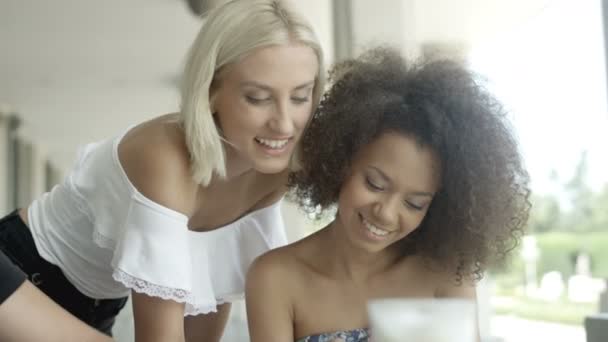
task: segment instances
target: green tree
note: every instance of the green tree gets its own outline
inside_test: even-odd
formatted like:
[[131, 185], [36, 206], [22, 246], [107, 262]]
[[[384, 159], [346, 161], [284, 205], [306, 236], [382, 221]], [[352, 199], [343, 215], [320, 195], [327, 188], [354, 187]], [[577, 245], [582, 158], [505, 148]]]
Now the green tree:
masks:
[[552, 231], [563, 230], [563, 217], [561, 208], [558, 200], [555, 196], [550, 194], [546, 195], [537, 195], [533, 194], [531, 199], [532, 207], [528, 225], [529, 229], [529, 233], [542, 233]]
[[587, 225], [586, 230], [589, 231], [601, 232], [602, 231], [608, 231], [608, 184], [605, 184], [601, 190], [594, 193], [590, 209], [591, 213], [587, 221]]
[[529, 233], [543, 233], [553, 231], [578, 232], [608, 231], [608, 183], [601, 189], [592, 189], [588, 182], [588, 166], [587, 153], [583, 152], [580, 159], [575, 168], [575, 172], [569, 180], [562, 183], [554, 170], [550, 177], [557, 187], [562, 189], [560, 197], [556, 194], [531, 194], [532, 209], [529, 221]]
[[563, 226], [567, 231], [576, 232], [580, 232], [599, 231], [603, 229], [607, 229], [608, 217], [606, 210], [608, 210], [608, 190], [606, 186], [600, 191], [594, 191], [588, 183], [587, 175], [588, 171], [588, 166], [587, 153], [583, 152], [572, 177], [563, 187], [567, 196], [569, 205], [563, 219]]

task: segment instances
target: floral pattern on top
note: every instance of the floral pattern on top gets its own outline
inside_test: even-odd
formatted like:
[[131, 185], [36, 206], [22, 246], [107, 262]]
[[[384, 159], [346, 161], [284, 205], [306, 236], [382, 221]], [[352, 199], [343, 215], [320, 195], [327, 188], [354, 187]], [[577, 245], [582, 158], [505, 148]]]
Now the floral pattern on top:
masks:
[[370, 338], [369, 329], [354, 329], [356, 330], [343, 331], [330, 333], [326, 333], [304, 337], [297, 340], [294, 342], [371, 342]]

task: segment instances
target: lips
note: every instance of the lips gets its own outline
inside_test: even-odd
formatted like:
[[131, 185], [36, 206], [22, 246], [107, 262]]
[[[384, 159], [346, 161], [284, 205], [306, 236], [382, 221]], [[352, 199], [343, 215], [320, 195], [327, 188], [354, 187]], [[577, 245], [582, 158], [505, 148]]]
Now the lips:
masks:
[[359, 215], [360, 219], [367, 232], [377, 239], [383, 239], [387, 237], [391, 232], [391, 231], [384, 229], [380, 228], [368, 221], [360, 214]]

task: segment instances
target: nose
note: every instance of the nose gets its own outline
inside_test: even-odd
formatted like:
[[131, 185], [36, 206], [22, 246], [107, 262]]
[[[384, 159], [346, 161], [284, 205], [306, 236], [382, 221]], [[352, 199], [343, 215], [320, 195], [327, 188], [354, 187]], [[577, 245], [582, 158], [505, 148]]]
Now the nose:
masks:
[[373, 206], [373, 213], [378, 224], [380, 224], [385, 228], [391, 228], [397, 225], [399, 209], [400, 202], [398, 198], [390, 197], [386, 197], [388, 198], [383, 198], [376, 201]]
[[275, 132], [287, 136], [292, 135], [294, 130], [294, 124], [292, 114], [293, 110], [290, 106], [290, 104], [285, 101], [279, 101], [276, 105], [273, 113], [269, 123], [270, 128]]

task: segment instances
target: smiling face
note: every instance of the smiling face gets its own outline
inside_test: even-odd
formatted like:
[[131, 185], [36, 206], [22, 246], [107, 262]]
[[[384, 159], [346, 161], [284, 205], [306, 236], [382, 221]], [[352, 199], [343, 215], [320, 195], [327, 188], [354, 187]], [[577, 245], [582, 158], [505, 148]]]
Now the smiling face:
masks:
[[433, 151], [426, 147], [418, 145], [413, 138], [398, 133], [385, 133], [360, 150], [357, 154], [350, 168], [350, 172], [342, 186], [338, 201], [338, 214], [334, 224], [343, 236], [355, 246], [370, 252], [377, 252], [402, 239], [418, 227], [425, 216], [439, 185], [439, 163]]
[[217, 88], [212, 94], [214, 114], [222, 135], [227, 142], [226, 147], [228, 156], [234, 155], [238, 160], [262, 173], [277, 173], [286, 169], [295, 146], [311, 116], [313, 103], [312, 95], [318, 68], [318, 58], [310, 47], [299, 44], [291, 44], [260, 48], [228, 68], [219, 78]]

